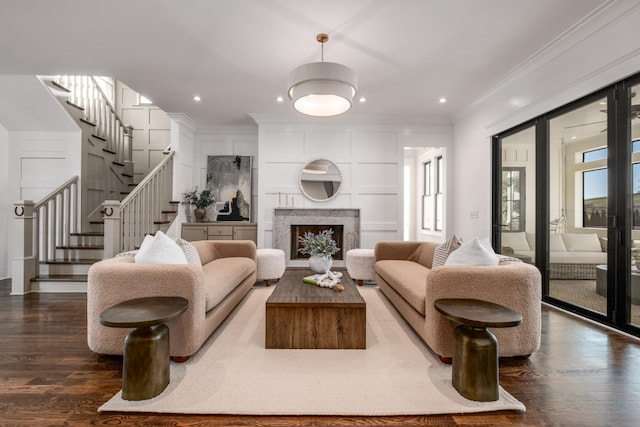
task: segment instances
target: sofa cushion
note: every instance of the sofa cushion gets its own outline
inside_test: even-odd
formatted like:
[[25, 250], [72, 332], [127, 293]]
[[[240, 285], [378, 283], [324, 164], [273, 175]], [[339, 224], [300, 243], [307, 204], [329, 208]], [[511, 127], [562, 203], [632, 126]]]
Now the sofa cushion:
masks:
[[530, 246], [526, 237], [525, 232], [503, 232], [501, 235], [501, 243], [502, 247], [508, 247], [512, 248], [516, 252], [523, 251], [527, 251], [531, 250]]
[[171, 238], [167, 236], [161, 231], [157, 231], [155, 236], [147, 235], [143, 241], [139, 250], [135, 257], [135, 262], [142, 264], [187, 264], [187, 260], [183, 251]]
[[430, 270], [427, 268], [413, 261], [397, 260], [380, 260], [375, 263], [375, 271], [385, 282], [397, 292], [417, 311], [424, 316], [425, 313], [426, 280]]
[[499, 261], [489, 242], [485, 239], [481, 240], [476, 237], [469, 242], [463, 243], [460, 248], [450, 254], [445, 264], [446, 266], [457, 265], [482, 265], [493, 266], [498, 265]]
[[456, 235], [452, 235], [447, 241], [440, 245], [435, 249], [432, 263], [432, 267], [441, 266], [445, 265], [445, 263], [450, 253], [451, 253], [460, 247], [462, 243], [462, 239]]
[[574, 252], [599, 252], [602, 250], [599, 239], [597, 234], [593, 233], [588, 234], [570, 233], [561, 234], [567, 251]]
[[552, 251], [559, 252], [563, 252], [567, 251], [564, 242], [562, 238], [562, 235], [558, 234], [550, 234], [549, 239], [549, 250]]
[[203, 270], [205, 278], [204, 283], [204, 287], [206, 299], [205, 310], [208, 311], [215, 307], [233, 290], [255, 271], [256, 265], [253, 259], [245, 257], [228, 257], [216, 259], [203, 265]]

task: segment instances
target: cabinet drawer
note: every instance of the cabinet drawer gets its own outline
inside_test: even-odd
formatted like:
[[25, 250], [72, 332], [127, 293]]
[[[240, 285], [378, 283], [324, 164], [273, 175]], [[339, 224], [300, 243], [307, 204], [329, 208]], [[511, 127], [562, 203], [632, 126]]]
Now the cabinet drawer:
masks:
[[233, 226], [217, 226], [213, 227], [211, 226], [209, 227], [208, 228], [208, 236], [211, 237], [223, 236], [227, 236], [231, 238], [233, 234]]

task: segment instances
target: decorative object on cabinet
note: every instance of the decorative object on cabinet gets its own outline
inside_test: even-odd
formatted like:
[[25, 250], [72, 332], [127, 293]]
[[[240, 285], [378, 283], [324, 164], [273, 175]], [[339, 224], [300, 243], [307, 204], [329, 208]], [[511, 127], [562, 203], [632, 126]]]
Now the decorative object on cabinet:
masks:
[[337, 196], [342, 186], [342, 175], [340, 171], [334, 163], [325, 159], [316, 159], [306, 164], [300, 173], [299, 184], [302, 193], [308, 198], [313, 201], [320, 202], [325, 202], [331, 200]]
[[[195, 206], [195, 209], [193, 209], [193, 215], [195, 216], [196, 222], [208, 222], [207, 213], [207, 208], [215, 202], [215, 198], [210, 190], [206, 189], [198, 193], [197, 188], [191, 192], [184, 193], [184, 198], [183, 203], [189, 205]], [[187, 213], [188, 220], [190, 215]]]
[[207, 188], [219, 202], [216, 206], [218, 221], [251, 221], [252, 167], [251, 156], [226, 155], [228, 156], [207, 156]]

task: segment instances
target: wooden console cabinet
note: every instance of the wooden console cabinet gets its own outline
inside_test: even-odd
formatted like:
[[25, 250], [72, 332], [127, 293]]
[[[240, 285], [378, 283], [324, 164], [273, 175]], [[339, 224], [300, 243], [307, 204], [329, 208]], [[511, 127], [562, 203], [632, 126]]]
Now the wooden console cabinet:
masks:
[[182, 223], [181, 236], [184, 240], [190, 241], [203, 240], [251, 240], [257, 243], [257, 224], [253, 223], [238, 221], [226, 221], [222, 222], [192, 223]]

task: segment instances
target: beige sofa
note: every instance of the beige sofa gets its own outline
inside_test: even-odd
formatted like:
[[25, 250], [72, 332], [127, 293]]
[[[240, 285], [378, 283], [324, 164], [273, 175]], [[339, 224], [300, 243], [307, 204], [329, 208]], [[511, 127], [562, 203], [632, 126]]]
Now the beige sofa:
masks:
[[98, 262], [90, 268], [88, 276], [87, 304], [88, 344], [90, 349], [96, 353], [122, 355], [124, 339], [129, 330], [102, 326], [99, 322], [99, 315], [106, 309], [125, 300], [151, 296], [178, 296], [187, 299], [189, 303], [188, 310], [178, 318], [168, 323], [170, 331], [170, 353], [177, 361], [184, 361], [194, 354], [248, 292], [256, 281], [256, 247], [253, 241], [191, 241], [198, 253], [203, 267], [192, 264], [135, 264], [133, 256], [122, 256]]
[[450, 362], [453, 352], [453, 331], [457, 324], [445, 318], [434, 309], [434, 301], [441, 298], [473, 298], [500, 304], [522, 314], [523, 320], [521, 325], [511, 328], [491, 329], [498, 339], [499, 357], [528, 356], [539, 349], [541, 330], [541, 279], [539, 271], [532, 265], [516, 261], [503, 261], [497, 266], [442, 266], [432, 268], [434, 251], [438, 244], [429, 242], [388, 241], [379, 243], [375, 246], [374, 257], [375, 280], [381, 290], [404, 318], [443, 361]]
[[[562, 233], [549, 235], [549, 275], [550, 279], [596, 280], [596, 266], [600, 264], [607, 264], [606, 239], [602, 239], [595, 233]], [[518, 232], [502, 232], [501, 238], [502, 253], [510, 256], [531, 258], [531, 262], [535, 262], [535, 237], [532, 233]]]

